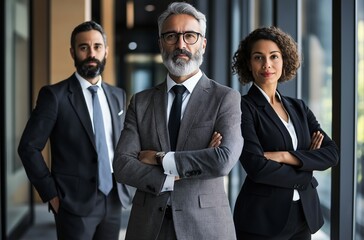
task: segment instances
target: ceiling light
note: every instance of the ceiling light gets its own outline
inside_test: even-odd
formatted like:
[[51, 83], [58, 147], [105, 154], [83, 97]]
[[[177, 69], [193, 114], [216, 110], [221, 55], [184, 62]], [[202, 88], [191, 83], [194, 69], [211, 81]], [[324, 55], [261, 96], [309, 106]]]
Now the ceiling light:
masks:
[[131, 50], [135, 50], [137, 47], [137, 43], [135, 42], [131, 42], [128, 44], [128, 48]]
[[149, 4], [145, 6], [145, 11], [149, 12], [153, 12], [155, 9], [155, 5]]

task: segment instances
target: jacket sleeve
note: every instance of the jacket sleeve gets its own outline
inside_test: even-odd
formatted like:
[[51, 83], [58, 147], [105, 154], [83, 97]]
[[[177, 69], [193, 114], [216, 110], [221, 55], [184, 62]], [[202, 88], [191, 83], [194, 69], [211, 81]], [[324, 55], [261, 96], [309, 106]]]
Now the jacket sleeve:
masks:
[[[222, 135], [222, 141], [220, 146], [215, 148], [210, 148], [206, 145], [201, 145], [196, 139], [190, 138], [188, 140], [190, 145], [195, 145], [200, 147], [198, 149], [181, 151], [177, 151], [175, 154], [177, 169], [181, 178], [197, 178], [204, 179], [221, 177], [228, 175], [237, 162], [241, 153], [244, 141], [241, 132], [241, 113], [240, 104], [241, 96], [239, 92], [232, 90], [224, 91], [224, 95], [219, 98], [218, 102], [210, 103], [216, 110], [213, 124], [211, 125], [211, 132], [216, 131]], [[206, 128], [206, 132], [200, 129], [190, 129], [190, 135], [192, 135], [194, 131], [205, 138], [206, 142], [209, 142], [211, 137], [208, 133], [210, 130]], [[203, 108], [205, 111], [213, 112], [213, 110], [207, 110]]]
[[25, 169], [27, 176], [38, 192], [43, 202], [47, 202], [57, 195], [56, 185], [47, 165], [46, 164], [43, 157], [42, 152], [49, 137], [57, 117], [57, 101], [51, 90], [47, 87], [44, 87], [40, 90], [35, 109], [33, 110], [22, 135], [18, 148], [18, 153]]
[[[139, 104], [137, 95], [134, 95], [131, 100], [126, 115], [124, 127], [122, 131], [121, 136], [117, 145], [114, 156], [113, 167], [115, 177], [118, 182], [123, 183], [136, 188], [141, 191], [156, 195], [160, 195], [166, 176], [163, 172], [163, 168], [159, 166], [154, 166], [143, 163], [139, 161], [138, 156], [139, 153], [142, 149], [138, 122], [137, 109], [138, 107], [143, 108], [144, 104]], [[142, 102], [148, 102], [147, 100]]]
[[311, 171], [315, 170], [322, 171], [334, 166], [338, 164], [339, 154], [338, 148], [334, 141], [324, 132], [313, 113], [304, 103], [303, 100], [299, 101], [300, 107], [304, 113], [306, 117], [308, 126], [310, 133], [310, 140], [313, 133], [319, 130], [324, 136], [324, 138], [320, 148], [315, 150], [311, 150], [307, 148], [299, 149], [295, 151], [290, 151], [290, 153], [297, 157], [301, 161], [302, 165], [298, 170], [305, 171]]

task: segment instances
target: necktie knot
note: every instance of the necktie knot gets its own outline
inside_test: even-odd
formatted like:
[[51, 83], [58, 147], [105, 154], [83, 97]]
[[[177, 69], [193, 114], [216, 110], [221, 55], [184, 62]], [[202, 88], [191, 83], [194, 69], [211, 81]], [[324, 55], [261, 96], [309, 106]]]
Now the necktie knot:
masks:
[[185, 86], [181, 85], [176, 85], [172, 87], [173, 92], [177, 95], [178, 94], [183, 94], [185, 92], [186, 88]]
[[93, 85], [93, 86], [88, 87], [88, 89], [92, 94], [92, 95], [96, 93], [97, 93], [97, 92], [99, 88], [97, 85]]

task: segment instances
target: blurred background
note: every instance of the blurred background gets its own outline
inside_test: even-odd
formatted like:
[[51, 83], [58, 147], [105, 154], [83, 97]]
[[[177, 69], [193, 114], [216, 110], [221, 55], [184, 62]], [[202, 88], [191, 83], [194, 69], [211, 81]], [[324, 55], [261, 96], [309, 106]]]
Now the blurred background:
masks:
[[[241, 39], [257, 27], [275, 25], [290, 33], [298, 43], [303, 57], [303, 63], [296, 78], [280, 86], [280, 91], [287, 95], [304, 99], [317, 117], [323, 128], [335, 141], [340, 149], [340, 165], [327, 171], [314, 173], [320, 184], [318, 188], [325, 217], [325, 225], [312, 239], [364, 240], [364, 0], [188, 0], [207, 16], [207, 47], [202, 68], [206, 75], [245, 94], [248, 87], [242, 87], [235, 76], [231, 74], [231, 61]], [[107, 82], [125, 89], [129, 100], [132, 94], [155, 85], [164, 80], [166, 73], [159, 54], [158, 41], [157, 18], [171, 1], [163, 0], [4, 0], [0, 2], [1, 15], [0, 28], [0, 44], [3, 53], [0, 57], [1, 88], [0, 167], [0, 239], [55, 239], [55, 230], [52, 217], [47, 211], [46, 204], [41, 203], [36, 191], [30, 185], [16, 151], [19, 139], [32, 109], [41, 86], [58, 82], [70, 76], [74, 70], [73, 61], [69, 53], [71, 32], [75, 26], [84, 21], [92, 19], [100, 23], [106, 30], [110, 51], [103, 78]], [[239, 163], [226, 179], [226, 188], [232, 208], [245, 175]], [[124, 210], [121, 239], [127, 223], [129, 210]], [[47, 162], [51, 164], [48, 146], [43, 152]]]

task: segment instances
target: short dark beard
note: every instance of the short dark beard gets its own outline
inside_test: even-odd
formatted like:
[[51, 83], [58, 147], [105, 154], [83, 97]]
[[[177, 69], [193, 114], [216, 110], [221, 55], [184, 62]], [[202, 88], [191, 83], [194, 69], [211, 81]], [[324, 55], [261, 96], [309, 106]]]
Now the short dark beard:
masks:
[[[77, 55], [74, 60], [74, 64], [76, 68], [78, 73], [84, 78], [87, 79], [94, 78], [100, 75], [101, 75], [104, 70], [106, 64], [106, 60], [105, 56], [100, 62], [98, 59], [90, 57], [82, 61], [77, 58]], [[90, 66], [87, 64], [91, 62], [95, 62], [96, 64], [96, 66]]]

